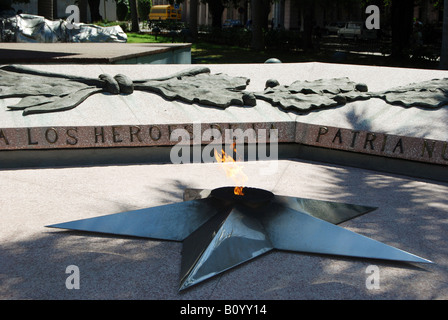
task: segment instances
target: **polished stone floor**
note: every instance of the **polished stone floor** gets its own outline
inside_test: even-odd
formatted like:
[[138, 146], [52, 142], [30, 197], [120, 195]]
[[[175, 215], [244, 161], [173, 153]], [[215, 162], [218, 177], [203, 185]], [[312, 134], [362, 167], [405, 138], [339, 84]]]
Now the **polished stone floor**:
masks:
[[[287, 299], [448, 299], [448, 250], [446, 234], [448, 234], [448, 184], [365, 170], [326, 164], [291, 160], [277, 161], [243, 163], [243, 169], [249, 179], [247, 185], [268, 190], [276, 194], [342, 202], [378, 207], [377, 210], [342, 224], [344, 228], [431, 260], [434, 264], [414, 264], [278, 251], [270, 252], [179, 293], [178, 289], [180, 270], [182, 243], [85, 233], [46, 228], [45, 225], [182, 201], [183, 191], [187, 188], [214, 188], [231, 184], [219, 164], [204, 164], [108, 166], [29, 170], [0, 170], [1, 209], [0, 240], [0, 299]], [[80, 289], [66, 289], [66, 267], [78, 266], [80, 274]], [[378, 271], [379, 288], [370, 290], [367, 285], [372, 267]], [[262, 175], [268, 165], [272, 170], [269, 176]]]

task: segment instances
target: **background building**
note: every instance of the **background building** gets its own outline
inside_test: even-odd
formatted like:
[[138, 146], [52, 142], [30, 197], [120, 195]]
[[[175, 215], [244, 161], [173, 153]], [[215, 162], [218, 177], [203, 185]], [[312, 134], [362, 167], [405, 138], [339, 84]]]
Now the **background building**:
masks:
[[[366, 16], [361, 1], [315, 1], [314, 10], [314, 25], [323, 27], [328, 23], [334, 22], [355, 21], [363, 21]], [[274, 2], [271, 6], [268, 18], [270, 27], [281, 28], [288, 30], [303, 30], [303, 11], [300, 0], [280, 0]], [[443, 15], [440, 9], [435, 8], [431, 0], [421, 0], [414, 10], [414, 18], [424, 24], [433, 23], [441, 23], [443, 19]], [[243, 26], [251, 19], [250, 1], [245, 0], [241, 0], [237, 6], [231, 5], [223, 10], [222, 21], [231, 20], [239, 20]], [[113, 21], [117, 20], [116, 7], [116, 0], [100, 0], [99, 10], [101, 15], [104, 20]], [[53, 19], [65, 18], [69, 15], [65, 12], [67, 6], [88, 0], [53, 0]], [[30, 0], [29, 3], [12, 3], [12, 7], [17, 11], [20, 10], [25, 13], [34, 14], [38, 14], [39, 10], [39, 4], [46, 2], [42, 0]], [[209, 5], [198, 1], [198, 25], [212, 25], [212, 16], [209, 9]], [[382, 23], [386, 25], [389, 23], [390, 15], [390, 9], [384, 5], [384, 1], [378, 0], [377, 2], [380, 7]], [[184, 22], [188, 23], [190, 18], [190, 0], [185, 0], [180, 5], [183, 11], [182, 18]], [[169, 4], [169, 0], [152, 0], [152, 5], [160, 5]], [[87, 5], [87, 22], [91, 22], [89, 8]], [[146, 18], [139, 17], [142, 20]]]
[[[53, 19], [63, 19], [71, 15], [65, 12], [67, 7], [71, 5], [78, 5], [79, 1], [77, 0], [53, 0]], [[116, 7], [116, 0], [100, 0], [99, 11], [104, 20], [113, 21], [117, 20]], [[12, 3], [11, 7], [12, 6], [16, 12], [20, 10], [24, 13], [33, 14], [37, 15], [39, 12], [39, 0], [29, 0], [29, 3]], [[92, 22], [90, 12], [89, 6], [87, 6], [87, 21], [88, 23]]]

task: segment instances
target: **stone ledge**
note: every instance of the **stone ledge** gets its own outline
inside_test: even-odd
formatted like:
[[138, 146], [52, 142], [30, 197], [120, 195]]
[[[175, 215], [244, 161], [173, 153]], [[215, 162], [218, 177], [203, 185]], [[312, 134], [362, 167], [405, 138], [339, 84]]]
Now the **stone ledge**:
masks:
[[2, 50], [0, 50], [0, 64], [18, 64], [46, 63], [59, 64], [112, 64], [129, 63], [126, 61], [138, 61], [150, 57], [178, 50], [191, 49], [191, 44], [185, 43], [168, 44], [128, 43], [27, 43], [2, 43]]
[[[283, 110], [264, 101], [257, 101], [256, 107], [231, 106], [225, 109], [168, 100], [158, 95], [145, 92], [136, 92], [132, 95], [110, 95], [105, 93], [93, 96], [74, 109], [66, 112], [24, 116], [19, 112], [10, 112], [7, 107], [19, 102], [14, 98], [0, 101], [0, 167], [21, 167], [28, 164], [35, 167], [69, 164], [69, 166], [110, 164], [114, 156], [120, 164], [127, 163], [159, 161], [159, 156], [153, 157], [148, 154], [163, 154], [165, 161], [170, 162], [170, 149], [175, 145], [202, 145], [226, 142], [225, 129], [242, 129], [245, 144], [269, 142], [271, 137], [261, 135], [260, 129], [278, 129], [279, 159], [298, 158], [365, 167], [374, 170], [429, 177], [436, 180], [448, 163], [448, 137], [446, 127], [446, 107], [433, 110], [392, 106], [379, 99], [352, 102], [340, 107], [300, 114]], [[254, 93], [263, 89], [267, 78], [278, 79], [281, 84], [289, 84], [296, 80], [328, 79], [345, 76], [358, 83], [364, 82], [374, 91], [383, 91], [389, 88], [407, 84], [411, 81], [422, 82], [435, 78], [447, 78], [446, 72], [389, 68], [306, 63], [302, 64], [230, 65], [210, 65], [213, 74], [223, 73], [232, 77], [244, 77], [250, 79], [247, 90]], [[179, 65], [115, 65], [101, 66], [41, 65], [31, 67], [42, 71], [69, 74], [74, 76], [95, 77], [102, 73], [117, 74], [127, 74], [133, 79], [145, 79], [149, 77], [161, 77], [183, 71], [187, 67]], [[221, 139], [211, 135], [203, 137], [206, 129], [217, 129]], [[185, 129], [172, 140], [170, 134], [177, 129]], [[194, 132], [196, 123], [201, 123], [200, 135]], [[251, 134], [247, 129], [255, 129]]]
[[391, 158], [397, 158], [406, 160], [437, 164], [448, 165], [448, 142], [421, 138], [393, 135], [382, 133], [357, 130], [308, 124], [304, 123], [297, 123], [296, 130], [296, 143], [318, 147], [334, 149]]
[[273, 142], [298, 144], [322, 148], [339, 150], [375, 156], [448, 166], [448, 142], [422, 138], [393, 135], [382, 133], [310, 124], [290, 121], [286, 122], [226, 123], [198, 123], [135, 125], [97, 126], [45, 127], [21, 128], [0, 128], [0, 152], [19, 150], [43, 150], [120, 148], [129, 147], [136, 148], [147, 147], [188, 146], [214, 144], [222, 145], [235, 143], [242, 144], [260, 144]]

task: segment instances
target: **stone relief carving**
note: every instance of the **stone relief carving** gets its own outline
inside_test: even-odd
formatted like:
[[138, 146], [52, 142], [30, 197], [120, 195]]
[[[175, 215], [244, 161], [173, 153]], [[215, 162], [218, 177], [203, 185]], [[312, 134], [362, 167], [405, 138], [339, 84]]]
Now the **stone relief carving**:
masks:
[[210, 69], [205, 67], [191, 68], [165, 77], [140, 80], [132, 80], [125, 75], [119, 74], [113, 77], [105, 73], [96, 78], [81, 77], [40, 71], [17, 65], [0, 66], [0, 99], [9, 98], [22, 98], [17, 104], [8, 106], [9, 111], [22, 110], [24, 115], [70, 110], [76, 107], [90, 96], [97, 93], [116, 94], [131, 94], [136, 90], [157, 94], [171, 101], [178, 101], [222, 108], [232, 106], [256, 106], [257, 98], [287, 111], [303, 112], [340, 106], [353, 101], [375, 98], [381, 99], [392, 105], [399, 105], [404, 107], [439, 108], [448, 104], [448, 78], [431, 80], [399, 87], [381, 92], [369, 92], [366, 84], [352, 82], [349, 78], [322, 79], [313, 81], [296, 81], [289, 85], [281, 85], [276, 79], [269, 79], [264, 90], [260, 92], [251, 92], [245, 91], [250, 80], [244, 77], [234, 77], [223, 74], [211, 74]]
[[407, 85], [391, 89], [381, 93], [372, 93], [371, 96], [383, 99], [389, 104], [400, 105], [404, 107], [438, 108], [448, 104], [448, 78], [436, 79]]
[[133, 81], [127, 76], [120, 74], [113, 77], [107, 74], [102, 74], [97, 78], [78, 77], [60, 74], [37, 71], [23, 66], [10, 65], [0, 68], [0, 98], [22, 97], [21, 101], [15, 105], [7, 106], [11, 110], [23, 110], [23, 115], [69, 110], [74, 108], [90, 96], [97, 93], [122, 94], [131, 94], [136, 90], [151, 92], [158, 94], [169, 100], [176, 100], [191, 103], [196, 103], [224, 108], [233, 105], [255, 105], [255, 99], [253, 94], [244, 91], [249, 81], [246, 77], [232, 77], [222, 74], [210, 74], [210, 69], [199, 67], [186, 70], [166, 77]]
[[293, 110], [301, 112], [316, 109], [328, 108], [346, 104], [348, 102], [371, 98], [364, 92], [367, 92], [367, 86], [363, 84], [357, 84], [353, 82], [348, 78], [336, 78], [332, 79], [322, 79], [314, 81], [294, 81], [290, 86], [280, 85], [278, 81], [271, 79], [266, 82], [266, 89], [262, 92], [254, 93], [257, 99], [263, 100], [287, 110]]

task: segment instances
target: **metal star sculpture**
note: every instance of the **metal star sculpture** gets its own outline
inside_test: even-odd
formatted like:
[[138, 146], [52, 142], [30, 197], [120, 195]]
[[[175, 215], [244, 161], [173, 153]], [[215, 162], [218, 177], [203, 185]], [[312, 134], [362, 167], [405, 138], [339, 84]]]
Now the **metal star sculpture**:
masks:
[[185, 190], [183, 202], [52, 225], [47, 227], [93, 232], [167, 240], [182, 241], [183, 245], [179, 291], [190, 287], [274, 249], [322, 254], [423, 263], [432, 263], [430, 261], [337, 226], [338, 224], [376, 209], [372, 207], [277, 195], [265, 190], [245, 187], [243, 196], [233, 194], [234, 187], [223, 187], [212, 190], [190, 189]]

